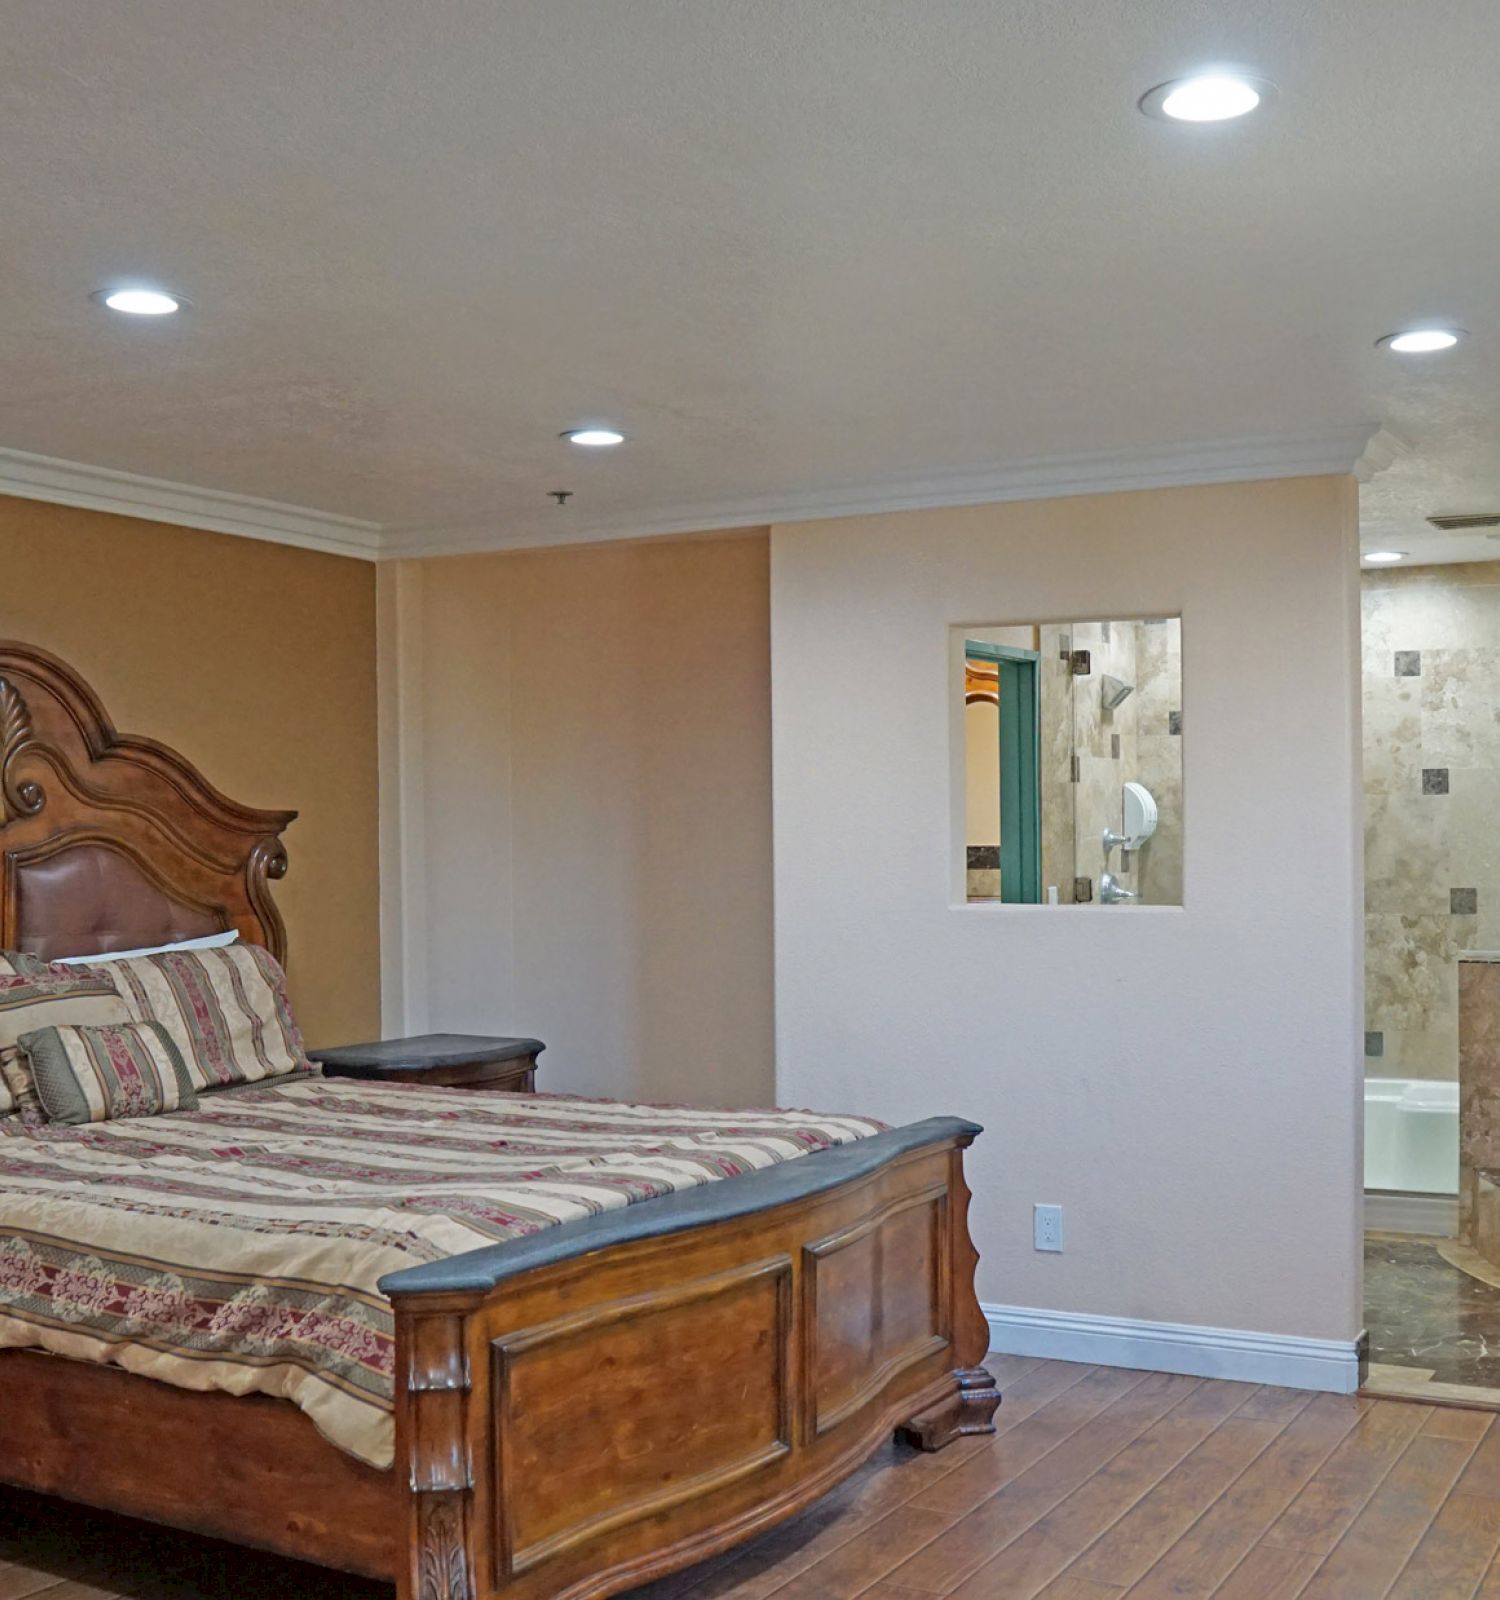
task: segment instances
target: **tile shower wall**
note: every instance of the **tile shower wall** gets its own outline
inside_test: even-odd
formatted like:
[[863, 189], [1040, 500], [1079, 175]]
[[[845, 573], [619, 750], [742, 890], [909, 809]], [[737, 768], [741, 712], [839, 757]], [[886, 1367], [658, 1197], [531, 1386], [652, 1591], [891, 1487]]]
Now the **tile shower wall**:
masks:
[[1076, 872], [1075, 854], [1072, 709], [1071, 626], [1043, 625], [1039, 630], [1040, 709], [1041, 713], [1039, 778], [1041, 813], [1041, 880], [1044, 899], [1049, 889], [1056, 886], [1060, 903], [1071, 903]]
[[1184, 851], [1182, 754], [1183, 742], [1181, 626], [1179, 618], [1137, 623], [1137, 780], [1149, 790], [1157, 802], [1159, 818], [1158, 832], [1139, 854], [1138, 886], [1146, 904], [1175, 905], [1183, 903]]
[[[1110, 858], [1117, 878], [1149, 904], [1181, 904], [1183, 879], [1183, 832], [1181, 678], [1181, 630], [1179, 618], [1153, 620], [1076, 623], [1061, 632], [1070, 633], [1073, 648], [1091, 651], [1090, 674], [1064, 679], [1072, 696], [1072, 747], [1078, 757], [1078, 778], [1069, 819], [1073, 827], [1074, 876], [1090, 881], [1095, 898], [1105, 865], [1101, 838], [1106, 828], [1120, 828], [1122, 784], [1129, 781], [1141, 782], [1158, 802], [1158, 832], [1147, 845], [1127, 858], [1117, 850]], [[1134, 692], [1112, 711], [1103, 709], [1101, 679], [1106, 673], [1134, 686]]]
[[[1073, 679], [1073, 737], [1078, 760], [1075, 805], [1075, 876], [1091, 881], [1093, 899], [1097, 899], [1105, 861], [1102, 845], [1103, 831], [1121, 826], [1122, 783], [1137, 777], [1138, 693], [1134, 692], [1112, 711], [1103, 710], [1101, 680], [1107, 673], [1130, 685], [1137, 686], [1137, 624], [1129, 622], [1090, 622], [1073, 624], [1073, 649], [1090, 651], [1090, 673]], [[1127, 859], [1117, 850], [1111, 858], [1116, 877], [1126, 889], [1138, 890], [1139, 852]]]
[[1458, 1070], [1458, 951], [1470, 948], [1500, 948], [1500, 566], [1500, 561], [1365, 574], [1363, 581], [1364, 782], [1366, 805], [1366, 1067], [1371, 1075], [1454, 1079]]

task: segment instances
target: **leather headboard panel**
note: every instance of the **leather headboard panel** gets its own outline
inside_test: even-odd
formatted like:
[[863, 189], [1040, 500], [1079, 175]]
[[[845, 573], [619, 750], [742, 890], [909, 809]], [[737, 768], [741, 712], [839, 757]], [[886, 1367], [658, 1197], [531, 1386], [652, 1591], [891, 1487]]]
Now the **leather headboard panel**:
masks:
[[177, 900], [125, 854], [96, 842], [68, 847], [45, 858], [20, 864], [15, 869], [16, 905], [16, 947], [52, 960], [63, 956], [102, 955], [121, 950], [172, 943], [226, 930], [231, 925], [225, 914]]

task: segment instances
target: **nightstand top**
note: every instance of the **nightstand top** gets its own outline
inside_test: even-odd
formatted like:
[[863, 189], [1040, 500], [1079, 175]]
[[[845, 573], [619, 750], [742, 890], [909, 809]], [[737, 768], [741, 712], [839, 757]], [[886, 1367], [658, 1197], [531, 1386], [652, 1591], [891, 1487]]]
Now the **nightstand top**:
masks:
[[399, 1039], [308, 1051], [309, 1058], [319, 1064], [361, 1068], [368, 1072], [396, 1072], [502, 1061], [537, 1054], [546, 1047], [535, 1038], [497, 1037], [452, 1033], [437, 1033]]

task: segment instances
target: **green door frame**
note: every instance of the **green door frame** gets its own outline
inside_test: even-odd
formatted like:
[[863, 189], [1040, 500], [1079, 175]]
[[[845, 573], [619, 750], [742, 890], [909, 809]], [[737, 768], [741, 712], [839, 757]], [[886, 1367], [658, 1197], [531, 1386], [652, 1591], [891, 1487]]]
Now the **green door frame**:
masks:
[[1039, 651], [965, 640], [965, 657], [997, 665], [999, 686], [1000, 844], [1001, 896], [1002, 902], [1035, 904], [1041, 901], [1040, 816], [1040, 704]]

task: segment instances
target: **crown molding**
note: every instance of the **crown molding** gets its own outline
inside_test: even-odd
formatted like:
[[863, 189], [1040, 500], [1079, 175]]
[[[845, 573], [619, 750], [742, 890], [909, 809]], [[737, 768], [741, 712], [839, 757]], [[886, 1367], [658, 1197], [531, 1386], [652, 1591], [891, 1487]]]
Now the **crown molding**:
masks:
[[665, 504], [590, 518], [573, 511], [518, 519], [503, 517], [448, 526], [383, 525], [308, 508], [0, 448], [0, 493], [263, 540], [367, 560], [407, 558], [648, 538], [913, 510], [1337, 473], [1353, 474], [1363, 482], [1410, 450], [1390, 431], [1369, 423], [1316, 432], [1259, 436], [1158, 448], [1056, 455], [985, 467], [896, 475], [805, 491]]
[[1373, 431], [1354, 465], [1353, 474], [1360, 483], [1365, 483], [1400, 460], [1413, 454], [1413, 446], [1396, 432], [1382, 426]]
[[1248, 437], [1165, 448], [1076, 453], [938, 473], [905, 474], [804, 492], [663, 505], [594, 519], [568, 515], [443, 526], [385, 527], [380, 551], [384, 558], [420, 557], [644, 538], [903, 511], [1185, 486], [1379, 470], [1379, 465], [1365, 460], [1375, 440], [1394, 438], [1372, 422], [1316, 432]]
[[370, 560], [380, 556], [381, 528], [378, 524], [278, 502], [97, 467], [0, 447], [0, 494], [106, 512]]

